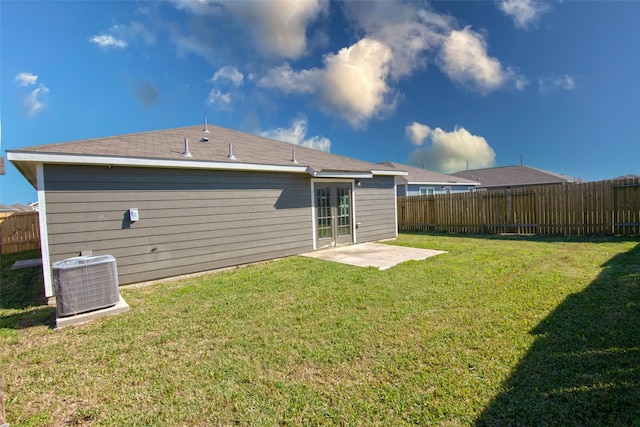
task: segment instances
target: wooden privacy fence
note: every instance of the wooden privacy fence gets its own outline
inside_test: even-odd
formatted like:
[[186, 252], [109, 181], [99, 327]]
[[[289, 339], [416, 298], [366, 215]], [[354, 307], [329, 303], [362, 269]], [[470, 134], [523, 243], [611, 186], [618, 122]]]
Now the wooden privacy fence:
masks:
[[640, 236], [640, 178], [602, 181], [579, 184], [563, 184], [455, 194], [428, 196], [398, 197], [398, 225], [400, 231], [416, 230], [467, 233], [510, 233], [556, 235], [613, 235]]
[[7, 254], [40, 248], [40, 243], [39, 220], [38, 212], [15, 212], [8, 215], [0, 217], [0, 240], [1, 254]]

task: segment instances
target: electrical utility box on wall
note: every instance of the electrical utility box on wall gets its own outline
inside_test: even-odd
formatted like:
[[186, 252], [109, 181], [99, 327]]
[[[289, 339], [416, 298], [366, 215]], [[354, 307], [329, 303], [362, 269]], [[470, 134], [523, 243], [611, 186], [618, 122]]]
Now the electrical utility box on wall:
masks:
[[129, 211], [129, 218], [131, 222], [134, 222], [139, 220], [139, 217], [138, 208], [130, 208]]
[[56, 316], [68, 316], [112, 306], [118, 303], [120, 299], [116, 260], [112, 255], [102, 255], [100, 256], [83, 256], [66, 259], [52, 264], [56, 304]]

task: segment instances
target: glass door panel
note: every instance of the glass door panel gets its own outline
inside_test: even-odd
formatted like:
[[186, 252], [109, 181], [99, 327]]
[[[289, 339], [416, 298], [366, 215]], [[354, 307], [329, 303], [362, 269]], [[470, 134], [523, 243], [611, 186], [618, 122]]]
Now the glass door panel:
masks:
[[331, 196], [331, 187], [326, 185], [320, 186], [316, 185], [316, 196], [317, 222], [316, 226], [317, 230], [317, 236], [318, 240], [328, 239], [332, 239], [332, 226], [331, 203], [330, 204]]

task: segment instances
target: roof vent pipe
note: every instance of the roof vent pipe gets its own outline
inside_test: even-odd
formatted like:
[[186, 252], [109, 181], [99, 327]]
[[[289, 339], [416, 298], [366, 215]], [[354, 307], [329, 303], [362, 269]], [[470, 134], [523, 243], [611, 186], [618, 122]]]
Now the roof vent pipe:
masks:
[[299, 163], [296, 158], [295, 148], [294, 150], [293, 148], [292, 153], [292, 157], [291, 162], [295, 164], [298, 164]]
[[188, 140], [188, 138], [185, 138], [184, 141], [184, 146], [185, 144], [184, 152], [181, 154], [185, 157], [192, 157], [192, 155], [189, 151]]
[[207, 125], [207, 120], [205, 116], [204, 118], [204, 126], [203, 133], [209, 133], [209, 131]]
[[230, 160], [235, 160], [236, 158], [233, 154], [233, 152], [232, 143], [229, 143], [229, 155], [228, 153], [227, 158], [232, 159]]

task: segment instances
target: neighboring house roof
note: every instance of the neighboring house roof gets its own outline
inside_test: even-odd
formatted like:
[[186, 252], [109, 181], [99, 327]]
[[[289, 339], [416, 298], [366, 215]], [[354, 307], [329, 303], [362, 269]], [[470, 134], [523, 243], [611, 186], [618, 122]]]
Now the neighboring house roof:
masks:
[[[376, 175], [402, 175], [406, 173], [391, 167], [358, 160], [212, 125], [199, 125], [173, 129], [154, 131], [36, 146], [22, 149], [8, 150], [8, 158], [32, 184], [36, 187], [36, 163], [87, 164], [122, 166], [188, 168], [269, 171], [307, 173], [315, 177], [336, 177], [367, 178]], [[185, 156], [185, 138], [188, 138], [190, 157]], [[233, 157], [229, 157], [231, 143]]]
[[4, 204], [0, 204], [0, 212], [15, 212], [16, 210], [10, 206]]
[[616, 178], [612, 178], [612, 180], [616, 180], [631, 179], [640, 178], [640, 175], [634, 174], [627, 174], [627, 175], [615, 177]]
[[461, 171], [451, 174], [451, 175], [476, 181], [481, 183], [480, 188], [504, 187], [569, 183], [575, 183], [584, 182], [583, 180], [523, 165], [508, 166]]
[[472, 185], [477, 186], [481, 183], [472, 180], [451, 175], [443, 174], [436, 172], [394, 162], [381, 162], [380, 165], [389, 166], [399, 170], [403, 170], [408, 172], [408, 175], [404, 176], [399, 176], [397, 179], [397, 183], [402, 184], [409, 184], [442, 185], [446, 186], [449, 185]]
[[14, 204], [10, 206], [4, 205], [5, 204], [0, 204], [0, 212], [30, 212], [34, 210], [31, 207], [20, 204]]

